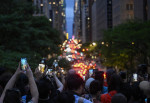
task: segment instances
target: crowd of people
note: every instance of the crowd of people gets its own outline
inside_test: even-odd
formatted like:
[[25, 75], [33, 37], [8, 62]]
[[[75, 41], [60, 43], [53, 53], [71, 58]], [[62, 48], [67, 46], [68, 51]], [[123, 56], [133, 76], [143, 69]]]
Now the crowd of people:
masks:
[[66, 75], [60, 74], [59, 79], [55, 73], [50, 74], [46, 72], [42, 73], [37, 68], [33, 74], [32, 70], [28, 64], [26, 68], [26, 69], [27, 70], [23, 71], [19, 68], [21, 68], [20, 63], [15, 73], [12, 75], [3, 69], [0, 70], [0, 103], [150, 103], [150, 82], [139, 76], [139, 77], [138, 81], [134, 82], [134, 81], [127, 82], [126, 79], [126, 73], [124, 72], [116, 73], [116, 71], [112, 69], [108, 69], [106, 73], [106, 78], [104, 78], [104, 72], [102, 71], [97, 71], [90, 77], [85, 80], [74, 70], [70, 69]]

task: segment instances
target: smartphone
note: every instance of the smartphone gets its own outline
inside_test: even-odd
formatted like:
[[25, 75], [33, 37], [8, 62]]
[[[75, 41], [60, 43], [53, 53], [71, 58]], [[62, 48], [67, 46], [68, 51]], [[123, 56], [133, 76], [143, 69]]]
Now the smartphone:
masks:
[[133, 82], [137, 82], [138, 80], [138, 76], [135, 72], [133, 75]]
[[39, 64], [39, 68], [38, 66], [40, 72], [43, 73], [44, 73], [45, 68], [45, 64]]
[[89, 76], [91, 77], [93, 73], [93, 69], [89, 69]]
[[46, 73], [48, 75], [52, 75], [52, 71], [53, 73], [52, 69], [48, 69]]
[[83, 80], [85, 80], [85, 76], [83, 76]]
[[25, 71], [27, 66], [27, 59], [25, 58], [21, 58], [21, 70]]

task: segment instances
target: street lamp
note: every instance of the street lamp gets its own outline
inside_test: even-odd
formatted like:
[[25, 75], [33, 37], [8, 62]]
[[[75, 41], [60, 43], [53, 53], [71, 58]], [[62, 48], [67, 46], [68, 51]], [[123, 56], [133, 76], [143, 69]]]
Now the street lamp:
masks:
[[132, 42], [132, 46], [133, 45], [136, 43]]
[[102, 45], [104, 45], [104, 42], [101, 42]]
[[95, 42], [91, 43], [94, 45], [92, 46], [96, 46], [96, 43]]

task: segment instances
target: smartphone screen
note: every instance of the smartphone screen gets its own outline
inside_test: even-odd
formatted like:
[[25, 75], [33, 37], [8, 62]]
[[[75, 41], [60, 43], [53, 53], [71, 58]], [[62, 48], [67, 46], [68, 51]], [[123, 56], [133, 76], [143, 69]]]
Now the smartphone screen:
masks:
[[27, 59], [25, 58], [21, 58], [21, 68], [24, 72], [26, 70], [27, 64]]
[[138, 81], [138, 76], [135, 72], [133, 75], [133, 81], [136, 82]]
[[52, 75], [52, 71], [53, 73], [52, 69], [48, 69], [46, 73], [48, 75]]
[[83, 80], [85, 80], [85, 76], [83, 76]]
[[39, 64], [39, 71], [42, 73], [44, 73], [45, 68], [45, 64]]
[[89, 69], [89, 76], [91, 77], [93, 73], [93, 69]]

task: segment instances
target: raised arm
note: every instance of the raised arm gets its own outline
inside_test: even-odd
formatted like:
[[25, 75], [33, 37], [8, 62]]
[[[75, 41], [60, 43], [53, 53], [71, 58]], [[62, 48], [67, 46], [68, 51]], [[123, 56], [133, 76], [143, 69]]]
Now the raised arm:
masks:
[[33, 103], [38, 103], [38, 99], [39, 95], [38, 91], [37, 86], [34, 79], [33, 74], [29, 66], [29, 64], [27, 70], [26, 68], [26, 73], [29, 80], [29, 85], [32, 98]]
[[63, 85], [59, 80], [55, 74], [54, 72], [53, 75], [53, 76], [56, 82], [56, 84], [58, 88], [57, 91], [58, 89], [61, 93], [63, 90], [64, 86]]
[[0, 98], [0, 103], [4, 103], [3, 102], [5, 95], [7, 89], [9, 89], [13, 88], [14, 85], [18, 75], [21, 71], [20, 68], [20, 62], [18, 68], [15, 73], [11, 78], [6, 85], [2, 94]]

